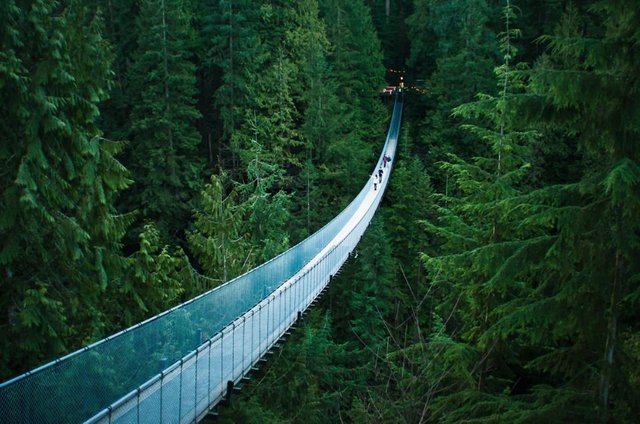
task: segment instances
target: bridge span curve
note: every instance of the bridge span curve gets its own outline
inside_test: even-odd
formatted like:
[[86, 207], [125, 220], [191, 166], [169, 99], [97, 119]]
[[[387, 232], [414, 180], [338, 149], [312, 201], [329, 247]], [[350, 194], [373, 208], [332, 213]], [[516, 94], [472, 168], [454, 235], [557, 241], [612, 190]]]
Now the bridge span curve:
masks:
[[[392, 168], [393, 161], [386, 166], [384, 176], [375, 191], [370, 179], [352, 202], [331, 221], [311, 236], [280, 255], [227, 283], [139, 324], [50, 363], [0, 384], [0, 423], [58, 423], [62, 422], [113, 423], [192, 423], [200, 420], [225, 397], [274, 345], [312, 303], [350, 256], [369, 224], [384, 194]], [[382, 166], [384, 155], [395, 157], [403, 110], [403, 94], [396, 93], [393, 111], [385, 143], [371, 175]]]

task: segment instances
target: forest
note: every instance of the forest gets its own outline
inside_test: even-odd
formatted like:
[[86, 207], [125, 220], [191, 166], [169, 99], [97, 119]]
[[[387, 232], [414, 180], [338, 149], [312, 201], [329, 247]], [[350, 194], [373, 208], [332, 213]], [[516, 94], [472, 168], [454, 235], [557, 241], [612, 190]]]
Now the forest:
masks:
[[383, 88], [405, 80], [405, 113], [393, 174], [383, 202], [353, 258], [293, 336], [227, 406], [220, 408], [216, 422], [280, 423], [640, 422], [640, 2], [629, 0], [1, 0], [0, 5], [0, 376], [1, 382], [139, 322], [221, 284], [286, 250], [324, 225], [358, 194], [382, 145], [391, 109], [378, 96]]

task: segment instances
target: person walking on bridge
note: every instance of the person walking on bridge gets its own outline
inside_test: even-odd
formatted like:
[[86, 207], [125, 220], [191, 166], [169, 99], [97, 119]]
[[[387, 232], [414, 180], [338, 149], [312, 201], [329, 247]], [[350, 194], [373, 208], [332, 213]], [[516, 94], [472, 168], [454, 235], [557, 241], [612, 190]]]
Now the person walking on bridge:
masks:
[[377, 189], [378, 176], [377, 173], [374, 172], [373, 177], [373, 181], [374, 191], [378, 190]]
[[379, 168], [378, 172], [379, 180], [380, 184], [382, 181], [383, 172], [382, 168]]

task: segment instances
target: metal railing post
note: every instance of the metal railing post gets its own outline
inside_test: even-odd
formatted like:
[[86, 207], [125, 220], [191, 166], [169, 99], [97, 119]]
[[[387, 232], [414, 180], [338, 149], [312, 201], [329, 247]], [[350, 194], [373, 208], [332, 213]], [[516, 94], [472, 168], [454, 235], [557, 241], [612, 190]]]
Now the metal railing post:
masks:
[[183, 368], [183, 361], [181, 358], [180, 363], [180, 368], [179, 395], [179, 402], [178, 415], [180, 421], [182, 417], [182, 388]]
[[245, 342], [246, 344], [245, 337], [246, 317], [247, 316], [243, 315], [243, 320], [242, 339], [242, 363], [241, 367], [244, 372], [245, 366], [245, 356], [246, 358], [245, 351]]
[[165, 370], [161, 371], [160, 386], [160, 401], [159, 406], [160, 404], [160, 412], [159, 410], [160, 422], [162, 424], [163, 422], [163, 398], [164, 378], [164, 371]]
[[254, 339], [254, 329], [255, 313], [255, 309], [252, 309], [251, 312], [251, 335], [250, 354], [252, 359], [253, 357], [254, 351], [254, 347], [253, 343]]
[[208, 368], [207, 389], [207, 397], [208, 405], [211, 405], [211, 359], [212, 343], [211, 339], [209, 339], [208, 344]]
[[232, 345], [231, 352], [232, 350], [231, 365], [231, 377], [233, 380], [233, 376], [235, 371], [235, 332], [236, 334], [235, 328], [236, 330], [235, 322], [233, 322], [232, 325]]
[[262, 353], [261, 344], [262, 346], [262, 304], [260, 304], [259, 307], [258, 329], [258, 354], [261, 355]]
[[198, 394], [198, 368], [199, 354], [199, 350], [196, 350], [195, 367], [195, 371], [194, 392], [194, 422], [196, 422], [197, 416]]
[[279, 332], [281, 328], [284, 320], [283, 318], [284, 310], [283, 312], [284, 306], [284, 302], [285, 298], [284, 293], [283, 291], [279, 291], [278, 298], [279, 296], [279, 311], [278, 326], [278, 330]]
[[221, 334], [220, 341], [220, 388], [223, 388], [224, 374], [224, 366], [223, 361], [224, 363], [224, 357], [223, 350], [224, 344], [223, 340], [224, 335], [224, 331], [223, 331], [219, 334]]

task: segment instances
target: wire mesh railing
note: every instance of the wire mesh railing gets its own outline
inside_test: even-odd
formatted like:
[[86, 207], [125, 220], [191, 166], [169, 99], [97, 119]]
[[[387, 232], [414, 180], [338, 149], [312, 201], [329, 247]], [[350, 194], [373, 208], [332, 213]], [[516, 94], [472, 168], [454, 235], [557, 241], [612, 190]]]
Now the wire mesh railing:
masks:
[[[374, 193], [368, 183], [350, 204], [328, 224], [294, 247], [249, 272], [183, 304], [130, 328], [0, 385], [0, 422], [6, 423], [109, 422], [128, 423], [195, 422], [227, 393], [229, 382], [237, 382], [280, 337], [295, 320], [299, 311], [305, 310], [344, 262], [359, 240], [376, 209], [388, 181], [386, 177]], [[402, 100], [400, 96], [396, 101], [385, 145], [374, 172], [381, 166], [382, 154], [394, 154], [402, 112]]]

